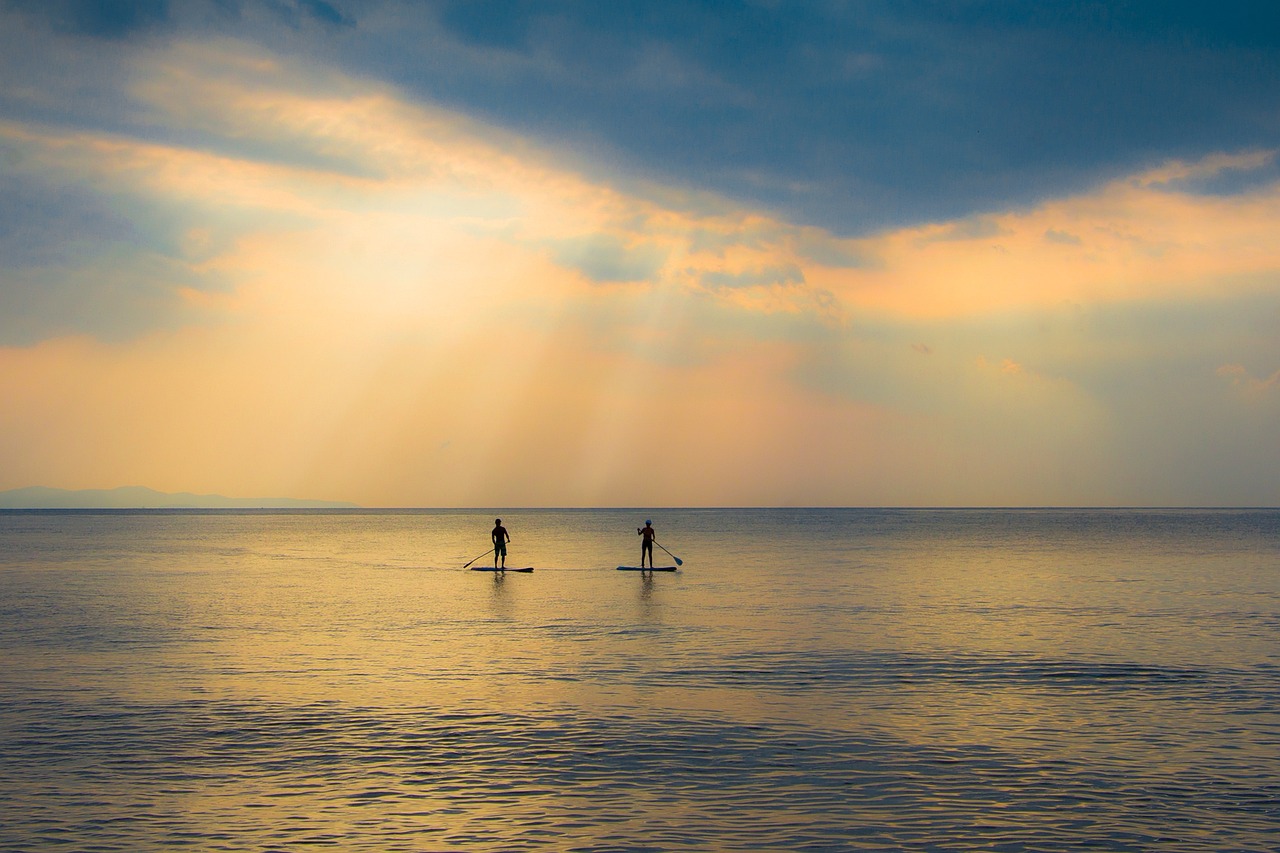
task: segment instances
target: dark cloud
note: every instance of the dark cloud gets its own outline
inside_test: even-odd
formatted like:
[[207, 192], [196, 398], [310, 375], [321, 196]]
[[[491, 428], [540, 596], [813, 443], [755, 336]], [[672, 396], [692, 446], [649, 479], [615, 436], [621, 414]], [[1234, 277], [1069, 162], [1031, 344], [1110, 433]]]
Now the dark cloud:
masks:
[[471, 44], [508, 50], [522, 50], [528, 48], [529, 35], [539, 4], [525, 0], [478, 0], [468, 3], [441, 3], [440, 19], [449, 31], [461, 39]]
[[1223, 168], [1207, 174], [1174, 179], [1159, 185], [1168, 190], [1206, 196], [1230, 196], [1244, 194], [1268, 188], [1280, 183], [1280, 161], [1274, 155], [1264, 162], [1254, 164]]
[[[55, 174], [51, 176], [23, 169], [23, 157], [11, 147], [0, 148], [0, 186], [0, 346], [30, 344], [59, 334], [86, 333], [105, 340], [123, 340], [157, 327], [167, 327], [194, 320], [179, 292], [185, 289], [216, 292], [229, 286], [225, 275], [200, 268], [200, 263], [228, 246], [246, 225], [231, 215], [97, 187]], [[201, 238], [193, 243], [188, 232], [198, 229]]]
[[[632, 2], [602, 4], [466, 2], [433, 3], [434, 22], [417, 7], [395, 7], [401, 47], [350, 58], [430, 98], [570, 146], [647, 177], [697, 184], [844, 233], [959, 217], [978, 211], [1024, 204], [1153, 165], [1163, 159], [1277, 144], [1280, 124], [1272, 104], [1280, 82], [1280, 12], [1254, 1], [1201, 4], [1153, 2], [1047, 4], [898, 2], [753, 4]], [[410, 42], [441, 33], [459, 49], [408, 61]]]
[[[595, 4], [565, 0], [200, 0], [0, 0], [1, 5], [65, 30], [121, 41], [161, 32], [193, 38], [228, 36], [398, 85], [409, 94], [543, 140], [595, 175], [625, 182], [698, 187], [848, 236], [1028, 205], [1177, 158], [1280, 147], [1280, 115], [1273, 106], [1280, 87], [1280, 5], [1238, 0], [1204, 3], [1154, 1], [1033, 3], [913, 0], [741, 3], [635, 0]], [[1191, 188], [1195, 192], [1245, 192], [1260, 174], [1237, 172]]]
[[219, 4], [233, 9], [238, 16], [255, 17], [254, 12], [262, 11], [267, 20], [273, 18], [293, 28], [299, 28], [310, 22], [315, 22], [328, 27], [353, 27], [357, 23], [353, 16], [336, 5], [325, 0], [214, 0]]
[[231, 27], [258, 17], [296, 27], [310, 21], [332, 26], [354, 26], [355, 19], [327, 0], [0, 0], [0, 5], [46, 22], [55, 30], [110, 40], [120, 40], [156, 32], [171, 32], [189, 27], [210, 28]]
[[3, 5], [46, 20], [58, 30], [110, 39], [118, 39], [157, 27], [169, 21], [170, 0], [3, 0]]
[[315, 19], [324, 23], [336, 26], [354, 26], [355, 20], [333, 5], [322, 0], [299, 0], [298, 7]]
[[0, 172], [0, 276], [10, 270], [65, 262], [73, 257], [77, 248], [90, 243], [127, 243], [136, 236], [132, 223], [101, 196], [75, 186], [50, 184], [18, 174]]
[[[1025, 205], [1150, 167], [1165, 160], [1280, 146], [1280, 115], [1273, 104], [1280, 87], [1280, 5], [1236, 0], [1203, 4], [1152, 0], [1051, 3], [903, 1], [739, 3], [633, 0], [597, 4], [562, 0], [189, 0], [0, 0], [2, 6], [66, 31], [122, 42], [160, 32], [194, 38], [227, 36], [396, 85], [410, 95], [543, 140], [589, 172], [638, 187], [657, 184], [709, 190], [796, 221], [852, 236], [890, 227], [952, 220]], [[1264, 177], [1257, 170], [1226, 173], [1186, 189], [1214, 193], [1246, 191]], [[25, 71], [35, 81], [51, 72], [34, 66]], [[24, 69], [4, 66], [11, 80]]]

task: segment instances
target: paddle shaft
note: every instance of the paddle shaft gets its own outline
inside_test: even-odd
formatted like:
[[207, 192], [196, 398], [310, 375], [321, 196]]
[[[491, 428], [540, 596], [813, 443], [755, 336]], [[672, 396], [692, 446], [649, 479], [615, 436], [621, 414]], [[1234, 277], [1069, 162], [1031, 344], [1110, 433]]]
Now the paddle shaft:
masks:
[[655, 538], [654, 542], [675, 561], [677, 565], [682, 565], [684, 562], [673, 554], [660, 543], [658, 543]]
[[485, 556], [493, 552], [496, 549], [492, 548], [481, 554], [464, 564], [463, 569], [468, 568], [475, 562]]

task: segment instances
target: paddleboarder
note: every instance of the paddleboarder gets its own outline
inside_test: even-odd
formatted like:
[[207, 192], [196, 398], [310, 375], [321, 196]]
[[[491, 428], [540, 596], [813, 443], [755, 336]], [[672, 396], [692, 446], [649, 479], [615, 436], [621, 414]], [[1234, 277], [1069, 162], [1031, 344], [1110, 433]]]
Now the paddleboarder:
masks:
[[653, 546], [656, 533], [650, 520], [646, 520], [644, 528], [637, 528], [637, 534], [642, 536], [642, 551], [641, 568], [643, 569], [645, 565], [645, 555], [648, 555], [648, 564], [650, 569], [654, 567], [653, 558]]
[[[494, 545], [495, 569], [505, 569], [505, 561], [507, 554], [507, 543], [511, 540], [505, 527], [502, 526], [501, 519], [497, 518], [495, 521], [495, 526], [491, 534]], [[499, 567], [499, 557], [502, 561]]]

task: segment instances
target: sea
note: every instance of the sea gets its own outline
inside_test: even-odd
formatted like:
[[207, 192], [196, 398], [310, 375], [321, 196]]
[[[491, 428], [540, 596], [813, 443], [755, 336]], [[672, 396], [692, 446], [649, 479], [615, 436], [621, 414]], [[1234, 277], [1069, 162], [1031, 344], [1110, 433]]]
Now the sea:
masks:
[[[0, 511], [0, 851], [297, 850], [434, 851], [1275, 851], [1280, 844], [1280, 510], [490, 509], [375, 511]], [[534, 567], [534, 573], [470, 572], [499, 515], [512, 538], [508, 567]], [[658, 532], [659, 566], [681, 564], [677, 572], [617, 572], [640, 561], [638, 529], [649, 518]]]

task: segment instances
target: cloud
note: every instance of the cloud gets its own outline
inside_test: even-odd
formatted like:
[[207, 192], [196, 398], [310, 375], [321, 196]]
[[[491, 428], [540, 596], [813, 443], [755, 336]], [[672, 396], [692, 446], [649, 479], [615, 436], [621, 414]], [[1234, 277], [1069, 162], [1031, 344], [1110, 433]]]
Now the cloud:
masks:
[[106, 341], [129, 340], [156, 328], [203, 322], [203, 313], [187, 295], [212, 289], [209, 277], [200, 275], [182, 262], [150, 254], [118, 251], [92, 258], [92, 263], [85, 266], [54, 265], [16, 270], [0, 270], [0, 342], [25, 346], [60, 335], [88, 332]]
[[[624, 5], [585, 13], [580, 4], [305, 0], [216, 0], [116, 2], [5, 0], [0, 68], [9, 88], [27, 88], [24, 106], [62, 112], [66, 103], [50, 103], [48, 83], [74, 64], [80, 91], [104, 95], [99, 120], [118, 127], [132, 117], [108, 82], [117, 63], [141, 50], [228, 40], [279, 56], [300, 57], [393, 86], [411, 101], [441, 105], [592, 163], [596, 173], [667, 186], [698, 188], [796, 224], [816, 225], [843, 237], [963, 219], [988, 211], [1029, 207], [1172, 160], [1196, 161], [1214, 152], [1250, 150], [1268, 144], [1277, 74], [1273, 15], [1231, 4], [1210, 16], [1191, 7], [1143, 0], [1101, 16], [1085, 7], [1050, 12], [980, 4], [957, 8], [887, 3], [737, 6], [731, 13], [710, 7], [658, 3], [639, 13]], [[88, 71], [74, 54], [94, 56]]]
[[1233, 197], [1179, 191], [1169, 177], [1253, 160], [1248, 152], [1142, 170], [1047, 200], [849, 238], [696, 188], [648, 184], [458, 112], [417, 103], [402, 90], [229, 40], [147, 46], [128, 60], [129, 121], [102, 127], [92, 112], [81, 126], [19, 114], [0, 121], [0, 188], [14, 204], [0, 219], [0, 470], [8, 478], [73, 487], [144, 481], [163, 490], [341, 496], [367, 505], [656, 502], [1021, 503], [1136, 501], [1169, 499], [1195, 495], [1273, 496], [1277, 462], [1247, 463], [1232, 451], [1192, 472], [1204, 436], [1266, 438], [1270, 406], [1224, 401], [1224, 381], [1271, 390], [1277, 383], [1214, 366], [1280, 364], [1271, 322], [1278, 308], [1280, 191], [1270, 185]]
[[[9, 300], [28, 340], [42, 328], [95, 331], [90, 311], [60, 325], [31, 303], [43, 256], [72, 279], [91, 268], [131, 270], [140, 293], [223, 290], [234, 286], [231, 266], [211, 262], [250, 233], [313, 227], [351, 213], [419, 217], [542, 252], [594, 282], [638, 282], [707, 292], [751, 312], [802, 311], [843, 321], [851, 316], [952, 317], [1041, 307], [1067, 301], [1090, 303], [1210, 289], [1224, 276], [1243, 281], [1276, 273], [1280, 260], [1271, 238], [1280, 219], [1276, 192], [1224, 198], [1175, 192], [1172, 181], [1268, 162], [1258, 151], [1170, 164], [1040, 206], [849, 239], [674, 188], [634, 195], [566, 167], [560, 155], [455, 113], [413, 105], [382, 85], [275, 59], [242, 44], [215, 42], [140, 53], [133, 62], [131, 89], [137, 109], [162, 131], [160, 140], [107, 132], [57, 130], [19, 121], [0, 124], [0, 137], [11, 164], [0, 187], [18, 202], [0, 225], [0, 238], [19, 251], [7, 252]], [[191, 305], [149, 296], [144, 302], [124, 300], [121, 315], [143, 304], [186, 312]], [[144, 250], [165, 263], [142, 266], [113, 256]], [[144, 327], [146, 310], [133, 314]]]
[[168, 23], [170, 15], [170, 0], [6, 0], [5, 5], [45, 19], [54, 27], [76, 33], [110, 39], [118, 39]]
[[35, 130], [0, 122], [0, 151], [8, 155], [8, 168], [0, 173], [0, 309], [0, 343], [31, 343], [59, 333], [87, 332], [111, 339], [132, 336], [153, 326], [194, 320], [181, 294], [187, 290], [226, 290], [230, 281], [204, 264], [235, 239], [235, 235], [262, 223], [262, 217], [250, 215], [237, 223], [226, 211], [164, 193], [150, 193], [141, 174], [151, 171], [157, 151], [117, 140]]
[[54, 30], [101, 39], [117, 41], [146, 36], [156, 32], [174, 32], [198, 22], [214, 22], [229, 27], [237, 21], [262, 15], [272, 22], [294, 28], [313, 22], [330, 27], [353, 27], [354, 19], [326, 0], [184, 0], [177, 2], [171, 0], [4, 0], [4, 5], [45, 23]]
[[760, 287], [784, 286], [804, 283], [804, 273], [795, 263], [767, 268], [757, 268], [733, 272], [722, 270], [706, 270], [699, 273], [699, 280], [703, 285], [713, 290]]
[[383, 46], [418, 46], [425, 58], [408, 68], [353, 42], [356, 67], [375, 64], [410, 91], [493, 119], [555, 145], [595, 154], [618, 170], [668, 184], [698, 186], [787, 218], [847, 235], [963, 218], [979, 211], [1029, 206], [1140, 170], [1153, 162], [1249, 148], [1267, 139], [1276, 75], [1271, 15], [1206, 14], [1145, 0], [1100, 17], [1088, 8], [1043, 11], [978, 4], [958, 9], [886, 3], [740, 6], [731, 14], [708, 7], [654, 5], [638, 15], [621, 6], [584, 16], [572, 3], [504, 4], [449, 2], [419, 9], [390, 3], [379, 8], [383, 22], [366, 34]]
[[[76, 246], [89, 242], [104, 244], [125, 244], [136, 238], [136, 231], [130, 219], [102, 197], [72, 181], [58, 181], [56, 176], [24, 173], [12, 164], [0, 177], [0, 267], [12, 269], [59, 264], [76, 255]], [[14, 147], [4, 145], [0, 135], [0, 152], [9, 153], [16, 160], [21, 156]]]
[[306, 14], [321, 22], [334, 26], [352, 27], [356, 24], [355, 19], [349, 16], [337, 7], [323, 0], [298, 0], [297, 7]]
[[1232, 387], [1254, 394], [1267, 394], [1276, 392], [1280, 387], [1280, 369], [1264, 378], [1255, 377], [1244, 366], [1237, 364], [1227, 364], [1218, 368], [1216, 374], [1229, 382]]
[[609, 234], [594, 234], [588, 236], [551, 241], [553, 252], [558, 263], [578, 269], [589, 279], [595, 282], [640, 282], [653, 280], [666, 261], [665, 253], [659, 248], [651, 245], [629, 245], [620, 237]]
[[[202, 310], [217, 318], [263, 270], [265, 246], [296, 245], [296, 234], [361, 231], [360, 223], [381, 222], [390, 234], [413, 222], [426, 233], [444, 230], [550, 257], [593, 282], [632, 282], [716, 294], [750, 311], [830, 311], [835, 304], [829, 290], [804, 287], [803, 267], [819, 255], [846, 269], [856, 252], [847, 241], [704, 199], [690, 205], [677, 189], [661, 193], [671, 207], [591, 181], [525, 141], [444, 110], [416, 107], [377, 84], [267, 57], [243, 45], [220, 42], [177, 46], [136, 56], [130, 84], [135, 106], [160, 133], [144, 135], [57, 128], [22, 122], [0, 123], [0, 140], [14, 156], [9, 184], [40, 216], [15, 212], [6, 239], [28, 250], [6, 255], [11, 274], [0, 281], [0, 296], [11, 310], [0, 334], [11, 343], [28, 343], [53, 334], [84, 331], [107, 339], [199, 320]], [[385, 248], [387, 264], [418, 251], [408, 244]], [[92, 297], [98, 288], [116, 298], [102, 305]], [[83, 293], [81, 300], [66, 300], [68, 286]], [[201, 294], [231, 293], [229, 299], [203, 298]]]
[[1280, 180], [1276, 170], [1277, 152], [1269, 148], [1232, 154], [1214, 153], [1195, 161], [1173, 160], [1156, 169], [1150, 170], [1136, 177], [1135, 182], [1143, 187], [1163, 188], [1170, 191], [1209, 195], [1232, 195], [1274, 184]]
[[1009, 376], [1019, 376], [1026, 373], [1025, 369], [1022, 365], [1010, 358], [1004, 358], [994, 363], [985, 356], [978, 356], [975, 363], [977, 364], [978, 368], [984, 371], [990, 371]]
[[[830, 289], [850, 311], [888, 312], [902, 317], [937, 318], [1037, 309], [1065, 302], [1086, 304], [1186, 297], [1217, 292], [1225, 280], [1241, 290], [1264, 291], [1280, 272], [1280, 252], [1271, 236], [1280, 228], [1280, 184], [1245, 196], [1211, 197], [1169, 190], [1165, 177], [1197, 166], [1179, 164], [1106, 183], [1090, 190], [1025, 209], [984, 215], [986, 230], [1000, 230], [997, 242], [936, 239], [959, 227], [944, 224], [896, 230], [853, 242], [862, 255], [876, 259], [876, 265], [845, 272], [805, 269], [808, 282]], [[1045, 237], [1050, 231], [1079, 237], [1079, 244]]]
[[1223, 154], [1195, 162], [1180, 161], [1037, 206], [849, 239], [707, 198], [673, 189], [634, 195], [566, 167], [560, 155], [450, 111], [415, 106], [383, 85], [272, 58], [242, 43], [213, 42], [138, 53], [130, 88], [135, 106], [164, 137], [154, 140], [116, 133], [54, 130], [13, 120], [0, 128], [5, 146], [19, 158], [7, 181], [8, 192], [48, 225], [43, 237], [10, 239], [37, 252], [66, 254], [76, 242], [48, 235], [75, 229], [82, 264], [101, 262], [113, 245], [144, 247], [193, 271], [179, 286], [209, 289], [228, 286], [208, 276], [210, 253], [265, 225], [284, 229], [322, 221], [345, 209], [421, 214], [532, 248], [550, 248], [554, 258], [594, 281], [626, 281], [708, 289], [728, 300], [731, 291], [789, 288], [812, 309], [941, 317], [1047, 305], [1066, 300], [1133, 299], [1168, 289], [1206, 287], [1214, 277], [1266, 275], [1280, 267], [1271, 239], [1279, 215], [1274, 191], [1221, 199], [1173, 191], [1175, 180], [1269, 163], [1264, 153]]
[[996, 219], [988, 216], [975, 216], [963, 220], [924, 230], [919, 239], [921, 245], [936, 242], [956, 242], [991, 239], [1009, 233]]
[[1064, 245], [1075, 246], [1079, 246], [1083, 245], [1083, 240], [1077, 235], [1064, 231], [1054, 229], [1050, 229], [1045, 232], [1044, 236], [1047, 241]]

